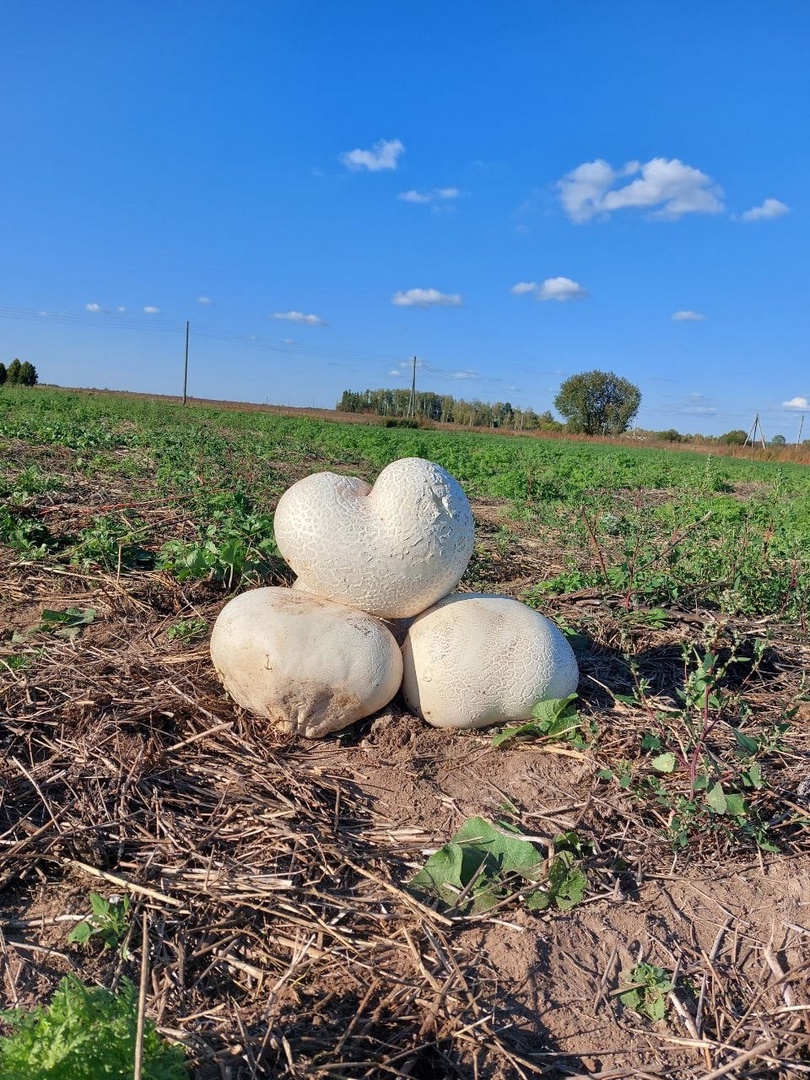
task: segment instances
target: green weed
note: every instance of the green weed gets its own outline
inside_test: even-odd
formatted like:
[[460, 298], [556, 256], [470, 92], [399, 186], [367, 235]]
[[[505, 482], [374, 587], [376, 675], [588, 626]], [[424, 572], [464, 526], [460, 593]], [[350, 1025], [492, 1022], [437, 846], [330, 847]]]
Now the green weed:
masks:
[[126, 938], [130, 928], [130, 899], [128, 895], [118, 896], [114, 895], [107, 899], [95, 892], [91, 892], [89, 896], [91, 907], [91, 913], [87, 919], [77, 924], [68, 934], [68, 942], [72, 943], [85, 944], [97, 938], [106, 948], [117, 949], [123, 953]]
[[583, 899], [588, 883], [581, 861], [591, 852], [591, 846], [572, 831], [556, 837], [553, 856], [547, 863], [533, 844], [525, 839], [517, 827], [501, 822], [494, 825], [479, 816], [466, 820], [449, 842], [431, 856], [423, 868], [410, 881], [408, 887], [416, 893], [440, 900], [450, 908], [465, 913], [475, 913], [491, 909], [517, 894], [523, 895], [529, 910], [543, 911], [553, 904], [560, 910], [568, 910]]
[[[130, 980], [123, 979], [117, 995], [102, 987], [88, 987], [73, 975], [62, 979], [50, 1003], [27, 1012], [16, 1010], [0, 1013], [0, 1019], [12, 1030], [9, 1036], [0, 1038], [0, 1075], [7, 1080], [132, 1080], [135, 1051], [137, 1016], [137, 992]], [[143, 1038], [143, 1080], [187, 1080], [184, 1050], [178, 1045], [168, 1043], [159, 1035], [153, 1022], [147, 1018]]]
[[208, 627], [208, 623], [204, 618], [198, 617], [194, 617], [189, 619], [180, 620], [168, 627], [166, 632], [169, 639], [187, 643], [197, 640], [206, 634]]
[[668, 995], [674, 988], [669, 975], [663, 968], [645, 962], [641, 962], [631, 968], [626, 978], [626, 984], [618, 996], [623, 1005], [654, 1022], [662, 1020], [666, 1015]]
[[492, 736], [492, 745], [498, 747], [515, 741], [536, 740], [550, 741], [562, 740], [579, 749], [584, 748], [593, 732], [590, 728], [586, 729], [584, 722], [573, 705], [578, 695], [573, 694], [563, 699], [549, 699], [536, 704], [532, 713], [533, 719], [519, 725], [505, 728]]

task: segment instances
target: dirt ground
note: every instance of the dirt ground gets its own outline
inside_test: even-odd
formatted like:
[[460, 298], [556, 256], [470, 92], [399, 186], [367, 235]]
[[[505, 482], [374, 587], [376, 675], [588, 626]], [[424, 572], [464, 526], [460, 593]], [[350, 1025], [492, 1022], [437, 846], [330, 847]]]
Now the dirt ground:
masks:
[[[612, 697], [630, 686], [623, 658], [629, 649], [661, 693], [678, 679], [681, 640], [702, 633], [714, 616], [698, 610], [676, 613], [664, 628], [620, 626], [609, 598], [577, 593], [549, 603], [549, 612], [580, 632], [581, 707], [600, 733], [591, 746], [530, 742], [495, 748], [488, 733], [454, 734], [432, 729], [408, 714], [401, 701], [336, 737], [317, 742], [286, 740], [230, 703], [217, 683], [204, 640], [186, 645], [166, 633], [179, 618], [215, 618], [227, 596], [213, 584], [181, 585], [154, 572], [111, 575], [28, 562], [0, 554], [0, 657], [26, 655], [30, 663], [0, 673], [0, 983], [4, 1005], [26, 1007], [47, 998], [61, 975], [71, 971], [113, 986], [148, 964], [147, 1009], [164, 1033], [186, 1044], [196, 1078], [310, 1077], [621, 1078], [794, 1077], [810, 1073], [810, 849], [801, 781], [810, 777], [810, 705], [799, 705], [769, 796], [773, 822], [790, 821], [777, 853], [708, 837], [676, 852], [652, 815], [598, 771], [627, 757], [647, 721], [641, 711]], [[571, 828], [592, 843], [586, 898], [571, 910], [532, 913], [516, 898], [480, 915], [445, 911], [405, 889], [410, 877], [471, 815], [510, 820], [547, 851], [555, 835]], [[480, 548], [464, 584], [520, 596], [555, 560], [529, 532], [500, 543], [501, 508], [475, 505]], [[750, 700], [765, 719], [782, 714], [810, 668], [810, 647], [793, 629], [770, 624], [771, 648]], [[68, 930], [88, 913], [89, 891], [133, 896], [133, 918], [122, 950], [67, 943]], [[618, 1001], [630, 968], [643, 959], [674, 974], [665, 1019], [654, 1024]], [[43, 610], [71, 608], [94, 609], [96, 618], [71, 639], [38, 630], [13, 643], [12, 635], [35, 627]]]

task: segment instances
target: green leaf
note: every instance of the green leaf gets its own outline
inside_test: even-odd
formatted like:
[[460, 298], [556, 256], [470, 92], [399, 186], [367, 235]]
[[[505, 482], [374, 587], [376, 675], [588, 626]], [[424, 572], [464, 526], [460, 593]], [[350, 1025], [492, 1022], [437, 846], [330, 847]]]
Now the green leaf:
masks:
[[652, 760], [651, 767], [655, 770], [662, 773], [672, 773], [676, 765], [676, 755], [671, 751], [660, 754]]
[[726, 797], [726, 812], [730, 815], [737, 818], [745, 818], [747, 815], [747, 809], [744, 797], [740, 794], [728, 794]]
[[750, 765], [748, 769], [742, 773], [742, 777], [745, 784], [756, 789], [761, 789], [764, 785], [761, 767], [757, 761]]
[[92, 928], [88, 922], [84, 921], [77, 924], [70, 932], [67, 939], [69, 943], [74, 943], [85, 944], [89, 941], [92, 934]]
[[409, 889], [433, 896], [449, 906], [455, 906], [462, 890], [469, 889], [465, 902], [474, 911], [486, 910], [508, 894], [504, 879], [512, 873], [528, 881], [536, 880], [540, 875], [542, 864], [540, 853], [531, 843], [522, 839], [518, 832], [502, 832], [483, 818], [474, 817], [466, 820], [450, 841], [430, 857], [423, 868], [409, 881]]
[[92, 912], [98, 918], [102, 918], [109, 917], [111, 904], [102, 896], [95, 892], [90, 892], [89, 896]]
[[517, 726], [506, 728], [492, 737], [492, 744], [497, 747], [517, 738], [561, 738], [572, 735], [580, 723], [579, 714], [571, 707], [577, 696], [573, 694], [563, 699], [550, 699], [539, 702], [533, 708], [533, 719]]
[[727, 812], [727, 798], [721, 785], [718, 781], [706, 794], [706, 802], [715, 812], [722, 815]]
[[734, 736], [738, 746], [745, 756], [750, 756], [757, 753], [759, 749], [759, 740], [747, 735], [734, 728]]

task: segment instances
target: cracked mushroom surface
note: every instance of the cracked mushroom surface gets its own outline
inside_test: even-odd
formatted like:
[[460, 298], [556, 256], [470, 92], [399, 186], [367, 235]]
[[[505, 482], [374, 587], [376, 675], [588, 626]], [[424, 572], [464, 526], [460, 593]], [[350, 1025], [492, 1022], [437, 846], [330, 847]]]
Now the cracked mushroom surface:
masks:
[[325, 472], [311, 474], [290, 487], [280, 498], [274, 517], [275, 536], [279, 551], [298, 576], [297, 589], [346, 604], [382, 618], [397, 619], [417, 615], [449, 593], [460, 581], [473, 551], [474, 523], [469, 503], [459, 483], [439, 465], [421, 458], [402, 458], [383, 469], [373, 487], [356, 478]]
[[378, 619], [342, 604], [279, 587], [258, 588], [235, 597], [222, 609], [212, 632], [210, 648], [213, 664], [226, 690], [237, 703], [254, 714], [271, 720], [282, 730], [316, 739], [341, 729], [385, 706], [398, 691], [402, 674], [402, 656], [393, 635]]
[[534, 706], [541, 700], [564, 698], [576, 692], [579, 674], [573, 650], [561, 631], [546, 617], [516, 600], [503, 596], [470, 593], [450, 595], [414, 620], [402, 647], [404, 664], [403, 695], [410, 710], [433, 726], [454, 729], [475, 729], [498, 723], [530, 720]]

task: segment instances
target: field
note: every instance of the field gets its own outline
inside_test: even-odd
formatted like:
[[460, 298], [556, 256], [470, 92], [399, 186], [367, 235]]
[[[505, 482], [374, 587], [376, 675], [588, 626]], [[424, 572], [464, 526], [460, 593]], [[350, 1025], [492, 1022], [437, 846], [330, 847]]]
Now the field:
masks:
[[[0, 967], [4, 1006], [25, 1009], [48, 999], [66, 972], [117, 990], [130, 978], [159, 1032], [183, 1045], [195, 1078], [475, 1078], [794, 1077], [810, 1073], [810, 473], [805, 465], [478, 433], [394, 429], [89, 393], [4, 388], [0, 393]], [[437, 460], [463, 483], [478, 527], [475, 551], [461, 589], [511, 594], [551, 616], [569, 637], [581, 666], [579, 698], [565, 713], [540, 716], [525, 732], [448, 734], [410, 717], [398, 697], [381, 713], [321, 742], [291, 741], [241, 711], [226, 698], [208, 661], [207, 634], [229, 595], [255, 584], [293, 583], [273, 543], [272, 509], [290, 482], [324, 468], [372, 480], [386, 463], [408, 455]], [[526, 836], [538, 859], [533, 881], [490, 865], [437, 896], [408, 883], [471, 817]]]

